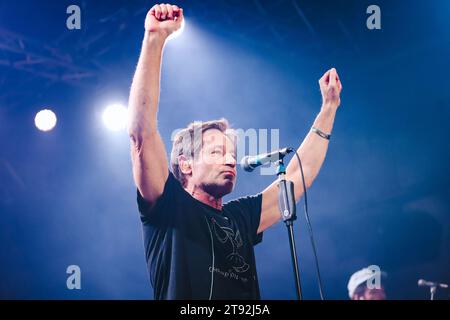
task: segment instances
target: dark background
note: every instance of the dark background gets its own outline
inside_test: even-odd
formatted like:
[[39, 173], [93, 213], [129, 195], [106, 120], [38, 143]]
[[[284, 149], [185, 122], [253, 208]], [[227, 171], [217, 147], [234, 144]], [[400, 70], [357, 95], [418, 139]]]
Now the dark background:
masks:
[[[342, 102], [338, 112], [327, 158], [319, 176], [309, 191], [309, 207], [316, 239], [326, 299], [348, 299], [346, 286], [351, 273], [373, 263], [389, 274], [386, 282], [388, 299], [428, 299], [427, 289], [417, 287], [418, 278], [450, 283], [449, 145], [448, 135], [450, 112], [450, 1], [243, 1], [194, 1], [176, 2], [184, 8], [186, 23], [184, 34], [166, 45], [163, 64], [159, 127], [169, 153], [171, 132], [191, 121], [226, 117], [235, 128], [280, 129], [280, 145], [297, 147], [306, 134], [320, 108], [321, 100], [317, 81], [329, 67], [336, 67], [343, 83]], [[146, 269], [129, 154], [129, 143], [126, 131], [108, 132], [101, 123], [101, 113], [106, 105], [116, 102], [126, 103], [142, 39], [145, 13], [154, 3], [146, 1], [8, 1], [0, 4], [0, 299], [149, 299], [152, 293]], [[265, 232], [264, 241], [256, 249], [261, 292], [264, 299], [296, 299], [286, 228], [281, 223]], [[304, 298], [319, 299], [312, 252], [303, 215], [303, 206], [299, 205], [296, 232]], [[236, 191], [225, 199], [260, 192], [274, 177], [239, 172]], [[37, 130], [33, 123], [36, 112], [47, 107], [56, 112], [59, 122], [53, 131], [45, 133]], [[82, 30], [68, 30], [66, 9], [71, 3], [81, 6]], [[81, 268], [82, 290], [68, 290], [66, 268], [73, 263]], [[381, 30], [368, 30], [366, 7], [376, 3], [381, 9]], [[448, 299], [448, 292], [440, 292], [438, 298]]]

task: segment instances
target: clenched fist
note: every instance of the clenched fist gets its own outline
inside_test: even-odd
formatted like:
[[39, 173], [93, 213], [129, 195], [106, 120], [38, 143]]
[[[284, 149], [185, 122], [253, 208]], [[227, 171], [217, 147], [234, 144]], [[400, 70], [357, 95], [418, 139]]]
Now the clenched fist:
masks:
[[158, 33], [166, 37], [167, 37], [180, 28], [182, 23], [183, 17], [183, 9], [182, 9], [175, 5], [165, 4], [159, 4], [152, 7], [147, 14], [145, 22], [145, 30], [152, 33]]
[[319, 81], [320, 88], [322, 96], [324, 106], [334, 108], [338, 108], [340, 104], [340, 94], [342, 89], [342, 85], [339, 79], [339, 77], [335, 68], [332, 68], [325, 73]]

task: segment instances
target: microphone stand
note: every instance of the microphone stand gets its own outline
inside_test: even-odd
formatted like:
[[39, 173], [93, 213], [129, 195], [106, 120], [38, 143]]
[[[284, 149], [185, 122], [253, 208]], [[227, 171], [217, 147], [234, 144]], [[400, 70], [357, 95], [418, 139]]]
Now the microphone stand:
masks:
[[432, 285], [434, 286], [430, 286], [430, 300], [434, 300], [435, 293], [437, 292], [437, 285]]
[[279, 192], [278, 193], [278, 202], [281, 215], [288, 229], [288, 233], [293, 267], [293, 271], [294, 271], [297, 296], [298, 300], [302, 300], [302, 296], [298, 263], [293, 227], [293, 223], [296, 218], [296, 206], [294, 189], [294, 185], [292, 181], [286, 180], [285, 176], [286, 174], [286, 169], [283, 162], [284, 155], [280, 155], [280, 159], [278, 161], [277, 171]]
[[437, 291], [438, 288], [442, 288], [447, 289], [448, 287], [448, 285], [444, 283], [432, 282], [421, 279], [418, 281], [418, 285], [420, 286], [424, 286], [429, 287], [430, 291], [430, 300], [434, 300], [435, 299], [435, 295]]

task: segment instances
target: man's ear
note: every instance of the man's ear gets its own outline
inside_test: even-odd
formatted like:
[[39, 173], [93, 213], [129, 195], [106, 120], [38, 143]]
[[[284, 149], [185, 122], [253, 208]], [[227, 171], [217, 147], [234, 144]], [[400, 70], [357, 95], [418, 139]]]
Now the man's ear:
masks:
[[181, 171], [184, 175], [191, 175], [192, 173], [192, 161], [187, 159], [184, 155], [180, 155], [178, 158], [178, 161], [179, 167]]

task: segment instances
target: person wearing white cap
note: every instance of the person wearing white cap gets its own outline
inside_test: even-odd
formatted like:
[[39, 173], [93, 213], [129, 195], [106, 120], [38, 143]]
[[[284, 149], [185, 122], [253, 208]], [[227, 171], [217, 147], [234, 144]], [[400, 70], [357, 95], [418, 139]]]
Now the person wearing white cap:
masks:
[[351, 276], [347, 286], [349, 296], [351, 300], [386, 300], [386, 296], [385, 287], [381, 283], [381, 277], [386, 278], [387, 274], [384, 272], [380, 272], [380, 267], [372, 265], [356, 272]]

